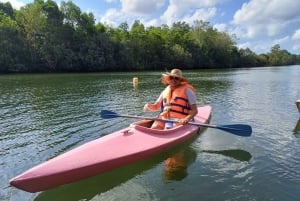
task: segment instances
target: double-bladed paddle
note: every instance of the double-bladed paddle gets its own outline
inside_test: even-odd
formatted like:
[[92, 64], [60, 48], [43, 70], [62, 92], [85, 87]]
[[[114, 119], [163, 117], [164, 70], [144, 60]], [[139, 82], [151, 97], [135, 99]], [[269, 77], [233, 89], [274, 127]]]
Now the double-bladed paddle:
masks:
[[[188, 122], [187, 124], [199, 126], [214, 128], [218, 129], [231, 133], [235, 135], [246, 137], [250, 136], [252, 132], [252, 130], [251, 126], [243, 124], [220, 125], [213, 125], [195, 122]], [[166, 121], [178, 123], [180, 121], [176, 120], [172, 120], [166, 119], [155, 118], [140, 116], [126, 115], [118, 114], [114, 112], [107, 110], [101, 110], [100, 114], [101, 118], [106, 119], [121, 117], [131, 118], [142, 119], [151, 120]]]

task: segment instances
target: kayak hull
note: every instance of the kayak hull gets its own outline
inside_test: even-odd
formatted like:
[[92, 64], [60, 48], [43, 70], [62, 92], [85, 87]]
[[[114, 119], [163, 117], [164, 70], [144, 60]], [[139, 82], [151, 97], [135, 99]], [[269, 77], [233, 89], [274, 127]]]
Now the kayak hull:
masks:
[[[53, 158], [30, 169], [10, 180], [10, 185], [28, 192], [37, 192], [42, 191], [62, 185], [74, 182], [112, 170], [149, 157], [164, 151], [177, 145], [196, 135], [202, 127], [191, 125], [187, 125], [181, 126], [167, 130], [155, 130], [142, 126], [143, 120], [132, 124], [128, 127], [99, 138]], [[195, 121], [201, 123], [208, 123], [211, 113], [211, 106], [198, 107], [198, 114], [195, 118]]]

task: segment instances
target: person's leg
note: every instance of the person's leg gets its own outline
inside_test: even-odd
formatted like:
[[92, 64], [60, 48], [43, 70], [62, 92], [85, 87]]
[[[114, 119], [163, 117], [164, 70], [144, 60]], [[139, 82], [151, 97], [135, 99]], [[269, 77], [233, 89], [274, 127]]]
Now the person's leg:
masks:
[[165, 126], [165, 122], [161, 121], [154, 121], [154, 122], [151, 127], [152, 129], [156, 129], [163, 130]]

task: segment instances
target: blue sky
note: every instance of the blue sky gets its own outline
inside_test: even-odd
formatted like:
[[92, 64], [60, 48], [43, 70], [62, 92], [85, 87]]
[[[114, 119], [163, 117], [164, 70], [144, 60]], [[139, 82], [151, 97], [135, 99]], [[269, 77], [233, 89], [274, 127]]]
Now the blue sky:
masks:
[[[126, 21], [130, 26], [134, 20], [139, 20], [146, 26], [154, 25], [159, 26], [163, 24], [167, 24], [171, 26], [173, 22], [184, 21], [192, 25], [195, 20], [203, 20], [208, 22], [220, 31], [225, 31], [231, 34], [235, 34], [237, 38], [237, 46], [241, 48], [248, 48], [257, 53], [268, 53], [274, 44], [279, 44], [281, 49], [285, 49], [294, 54], [300, 54], [300, 0], [72, 0], [80, 8], [82, 12], [93, 12], [97, 22], [109, 24], [115, 27], [121, 23]], [[2, 2], [10, 1], [14, 8], [19, 9], [20, 7], [32, 2], [34, 0], [0, 0]], [[60, 5], [61, 0], [54, 0]]]

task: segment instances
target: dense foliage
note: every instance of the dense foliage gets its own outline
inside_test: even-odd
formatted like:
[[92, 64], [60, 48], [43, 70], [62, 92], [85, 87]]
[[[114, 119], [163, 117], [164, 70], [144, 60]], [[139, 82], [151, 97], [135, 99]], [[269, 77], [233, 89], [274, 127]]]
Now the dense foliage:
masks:
[[220, 68], [251, 67], [255, 66], [300, 64], [300, 56], [291, 54], [285, 50], [281, 50], [279, 44], [271, 48], [270, 53], [258, 55], [248, 49], [238, 49], [234, 37], [225, 32], [220, 32], [212, 27], [208, 22], [197, 21], [192, 25], [182, 22], [176, 22], [170, 27], [166, 25], [146, 27], [137, 19], [130, 28], [125, 21], [115, 28], [101, 23], [95, 24], [94, 14], [81, 12], [80, 8], [71, 1], [62, 1], [59, 6], [52, 0], [36, 0], [18, 10], [13, 9], [10, 3], [0, 3], [0, 73], [19, 72], [88, 72], [111, 71], [144, 70], [156, 70], [177, 66], [183, 69]]

